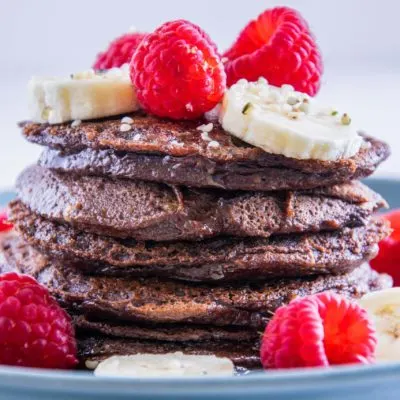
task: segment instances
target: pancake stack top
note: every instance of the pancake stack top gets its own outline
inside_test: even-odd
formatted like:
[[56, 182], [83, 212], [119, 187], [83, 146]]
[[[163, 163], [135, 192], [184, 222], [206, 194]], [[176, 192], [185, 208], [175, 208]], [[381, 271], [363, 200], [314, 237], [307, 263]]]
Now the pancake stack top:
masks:
[[137, 113], [131, 115], [131, 130], [120, 132], [121, 116], [102, 120], [54, 125], [27, 122], [20, 125], [28, 141], [46, 146], [38, 164], [23, 171], [17, 182], [18, 197], [10, 206], [17, 233], [9, 236], [1, 244], [7, 263], [3, 270], [11, 269], [30, 274], [47, 286], [60, 303], [71, 313], [77, 328], [82, 364], [88, 366], [113, 354], [184, 352], [192, 354], [213, 354], [229, 357], [238, 367], [255, 368], [259, 366], [258, 346], [261, 332], [276, 309], [296, 297], [328, 290], [353, 298], [391, 285], [390, 279], [371, 270], [366, 262], [377, 254], [377, 243], [390, 232], [386, 223], [371, 218], [372, 213], [386, 204], [381, 197], [356, 180], [370, 175], [389, 154], [388, 145], [366, 136], [364, 144], [353, 158], [336, 161], [298, 160], [264, 152], [229, 135], [215, 122], [209, 135], [202, 135], [198, 128], [204, 121], [172, 122]]

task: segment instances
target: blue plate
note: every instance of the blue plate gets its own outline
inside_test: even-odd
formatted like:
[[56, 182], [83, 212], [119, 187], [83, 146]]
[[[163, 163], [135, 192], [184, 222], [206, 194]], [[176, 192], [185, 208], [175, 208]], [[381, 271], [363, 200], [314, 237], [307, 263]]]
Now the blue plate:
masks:
[[15, 197], [15, 193], [8, 191], [0, 191], [0, 205], [1, 207], [4, 206]]
[[[329, 368], [301, 369], [285, 371], [258, 372], [247, 376], [223, 378], [213, 378], [209, 377], [181, 379], [145, 379], [97, 378], [87, 372], [63, 372], [7, 367], [0, 367], [0, 399], [36, 400], [69, 400], [98, 399], [173, 400], [207, 399], [230, 400], [264, 400], [268, 399], [279, 400], [329, 400], [358, 399], [367, 400], [400, 398], [400, 363], [366, 366], [350, 366]], [[368, 185], [383, 195], [394, 208], [400, 207], [400, 181], [389, 180], [369, 179]], [[0, 204], [6, 204], [14, 194], [2, 192], [0, 196]]]

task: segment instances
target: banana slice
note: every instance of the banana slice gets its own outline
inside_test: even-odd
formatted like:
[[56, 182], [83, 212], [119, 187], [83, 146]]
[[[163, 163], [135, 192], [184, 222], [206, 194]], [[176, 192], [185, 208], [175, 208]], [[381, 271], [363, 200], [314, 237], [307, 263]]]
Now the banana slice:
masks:
[[119, 68], [114, 68], [104, 72], [96, 72], [92, 70], [75, 74], [64, 78], [55, 78], [35, 77], [31, 79], [28, 85], [28, 92], [30, 117], [33, 122], [56, 124], [74, 120], [86, 120], [128, 113], [137, 110], [139, 106], [135, 91], [130, 80], [128, 66]]
[[226, 376], [233, 375], [234, 371], [234, 367], [232, 361], [227, 358], [221, 358], [209, 355], [186, 355], [181, 352], [161, 354], [141, 354], [126, 356], [113, 356], [99, 363], [94, 372], [96, 376], [138, 377], [156, 377], [179, 376]]
[[359, 304], [366, 309], [368, 313], [374, 322], [377, 333], [378, 343], [376, 353], [376, 361], [400, 361], [400, 287], [379, 291], [370, 293], [366, 295], [359, 300]]
[[271, 153], [299, 159], [337, 160], [343, 158], [348, 158], [356, 154], [362, 145], [363, 140], [354, 128], [348, 115], [342, 114], [331, 108], [322, 107], [306, 94], [295, 91], [291, 85], [284, 85], [280, 88], [268, 84], [265, 79], [261, 78], [258, 82], [239, 81], [230, 87], [225, 94], [219, 118], [223, 128], [230, 133], [244, 141]]

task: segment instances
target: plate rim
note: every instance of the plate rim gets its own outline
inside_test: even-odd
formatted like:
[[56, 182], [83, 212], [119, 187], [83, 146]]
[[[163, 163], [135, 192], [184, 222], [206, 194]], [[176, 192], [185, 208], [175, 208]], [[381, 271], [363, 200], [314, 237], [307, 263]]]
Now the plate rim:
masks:
[[[302, 368], [286, 370], [277, 370], [254, 372], [245, 376], [235, 377], [181, 377], [137, 378], [115, 377], [96, 377], [89, 371], [62, 371], [6, 366], [0, 366], [0, 387], [4, 390], [33, 390], [38, 393], [80, 394], [81, 395], [98, 393], [112, 395], [150, 394], [159, 397], [166, 395], [183, 395], [195, 392], [199, 395], [215, 394], [217, 392], [225, 395], [229, 393], [236, 394], [240, 393], [257, 394], [270, 394], [324, 392], [330, 389], [335, 389], [339, 387], [343, 390], [353, 387], [367, 388], [386, 383], [392, 384], [388, 389], [397, 390], [393, 382], [399, 381], [400, 373], [400, 361], [391, 363], [380, 363], [372, 365], [354, 365], [336, 366], [325, 368]], [[388, 177], [371, 177], [366, 180], [385, 184], [400, 184], [400, 178]], [[14, 192], [13, 188], [0, 188], [0, 196], [4, 193], [10, 194]]]
[[32, 390], [45, 392], [76, 393], [82, 394], [91, 393], [117, 394], [122, 393], [150, 393], [154, 395], [165, 395], [169, 393], [187, 393], [208, 394], [223, 390], [226, 393], [265, 393], [278, 394], [293, 392], [325, 391], [331, 388], [337, 388], [339, 383], [341, 388], [350, 387], [372, 387], [387, 382], [398, 381], [400, 374], [400, 362], [369, 365], [351, 365], [322, 368], [305, 368], [260, 372], [238, 377], [200, 377], [136, 378], [114, 377], [97, 377], [86, 371], [64, 371], [42, 370], [30, 368], [0, 366], [0, 388], [6, 388], [15, 389], [18, 382], [18, 389]]

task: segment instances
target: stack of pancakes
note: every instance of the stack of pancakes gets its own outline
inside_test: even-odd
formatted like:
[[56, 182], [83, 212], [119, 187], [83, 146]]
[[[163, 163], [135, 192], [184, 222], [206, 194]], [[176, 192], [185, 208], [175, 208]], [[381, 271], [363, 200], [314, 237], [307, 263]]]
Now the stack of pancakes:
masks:
[[76, 326], [82, 363], [91, 366], [97, 361], [116, 354], [183, 352], [193, 354], [214, 354], [231, 358], [237, 367], [254, 368], [259, 366], [258, 350], [260, 335], [276, 308], [299, 296], [331, 290], [351, 298], [357, 298], [369, 291], [391, 286], [390, 279], [371, 270], [366, 262], [377, 254], [379, 241], [391, 231], [385, 223], [371, 218], [372, 213], [385, 205], [384, 199], [355, 179], [370, 175], [389, 152], [387, 144], [365, 136], [363, 146], [353, 158], [334, 162], [292, 159], [268, 153], [240, 141], [223, 131], [217, 123], [203, 131], [204, 121], [190, 122], [165, 121], [141, 114], [130, 115], [131, 131], [121, 132], [121, 117], [73, 124], [49, 125], [28, 122], [21, 124], [26, 139], [46, 147], [38, 163], [24, 171], [17, 181], [18, 198], [10, 206], [17, 233], [6, 237], [1, 244], [6, 261], [3, 270], [15, 270], [32, 275], [48, 288], [73, 317]]

